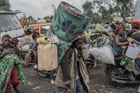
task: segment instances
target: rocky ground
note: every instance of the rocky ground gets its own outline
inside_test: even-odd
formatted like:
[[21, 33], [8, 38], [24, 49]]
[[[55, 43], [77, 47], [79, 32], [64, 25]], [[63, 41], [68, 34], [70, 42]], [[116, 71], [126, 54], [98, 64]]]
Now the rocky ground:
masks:
[[[136, 93], [138, 86], [134, 85], [119, 85], [113, 86], [109, 84], [106, 78], [106, 76], [104, 72], [104, 66], [103, 64], [99, 64], [95, 69], [90, 69], [90, 80], [91, 93]], [[30, 68], [23, 68], [26, 78], [26, 83], [25, 85], [21, 85], [19, 86], [20, 92], [21, 93], [53, 93], [53, 92], [55, 89], [55, 85], [53, 85], [51, 84], [49, 79], [40, 77], [35, 70], [34, 71], [32, 67], [28, 67]]]

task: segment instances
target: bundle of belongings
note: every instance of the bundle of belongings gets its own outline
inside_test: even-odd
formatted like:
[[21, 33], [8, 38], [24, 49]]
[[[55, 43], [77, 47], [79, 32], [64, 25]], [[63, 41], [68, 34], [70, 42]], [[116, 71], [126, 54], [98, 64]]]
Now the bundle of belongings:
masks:
[[56, 11], [50, 27], [51, 31], [57, 36], [59, 40], [58, 49], [58, 60], [60, 64], [66, 52], [70, 47], [71, 46], [73, 41], [76, 40], [79, 35], [82, 35], [85, 30], [85, 29], [89, 22], [89, 19], [85, 17], [83, 13], [80, 10], [73, 6], [65, 2], [61, 2]]
[[110, 36], [109, 32], [108, 32], [103, 28], [101, 29], [93, 30], [91, 36], [89, 38], [90, 43], [94, 45], [94, 47], [102, 47], [110, 43]]
[[99, 28], [101, 29], [93, 30], [91, 35], [89, 39], [90, 43], [92, 44], [92, 48], [90, 50], [89, 48], [89, 53], [93, 55], [96, 59], [104, 63], [111, 64], [115, 64], [114, 60], [114, 56], [112, 52], [112, 49], [109, 44], [110, 44], [110, 36], [109, 32], [104, 29], [105, 28]]

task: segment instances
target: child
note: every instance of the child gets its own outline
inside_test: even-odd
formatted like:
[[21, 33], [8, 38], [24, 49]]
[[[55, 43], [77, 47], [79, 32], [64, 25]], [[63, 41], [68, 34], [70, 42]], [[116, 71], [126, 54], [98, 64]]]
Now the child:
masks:
[[33, 60], [36, 64], [34, 68], [35, 69], [37, 69], [37, 44], [36, 39], [37, 41], [38, 35], [37, 34], [33, 34], [32, 37], [32, 41], [31, 39], [29, 50], [30, 54], [33, 54], [33, 58], [35, 58]]

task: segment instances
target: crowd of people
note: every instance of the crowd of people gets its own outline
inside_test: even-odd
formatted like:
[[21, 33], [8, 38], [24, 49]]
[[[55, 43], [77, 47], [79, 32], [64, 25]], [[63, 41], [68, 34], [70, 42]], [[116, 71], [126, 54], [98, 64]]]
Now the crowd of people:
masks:
[[[102, 44], [102, 48], [105, 45], [109, 45], [114, 55], [114, 57], [118, 56], [121, 57], [122, 62], [123, 61], [130, 60], [132, 61], [126, 62], [125, 69], [126, 67], [125, 71], [126, 69], [129, 73], [129, 79], [131, 80], [135, 80], [134, 74], [133, 74], [135, 70], [135, 63], [133, 59], [126, 56], [126, 52], [128, 48], [130, 43], [134, 43], [134, 41], [136, 41], [140, 42], [140, 34], [139, 29], [140, 31], [139, 27], [139, 23], [133, 23], [135, 22], [130, 23], [126, 22], [125, 24], [121, 23], [117, 23], [113, 22], [110, 24], [108, 24], [108, 23], [103, 26], [106, 31], [109, 32], [110, 36], [110, 41], [106, 44]], [[139, 59], [139, 57], [135, 58], [138, 59]], [[92, 32], [87, 32], [90, 33]], [[90, 37], [90, 34], [89, 35]]]
[[[139, 26], [135, 25], [126, 23], [125, 25], [112, 23], [110, 24], [105, 24], [104, 26], [100, 26], [98, 29], [96, 28], [85, 31], [83, 35], [78, 37], [72, 44], [71, 46], [65, 54], [62, 61], [59, 65], [56, 76], [55, 83], [57, 87], [55, 91], [55, 93], [64, 93], [67, 91], [69, 91], [73, 93], [90, 93], [89, 82], [89, 77], [87, 69], [85, 62], [86, 59], [88, 59], [90, 54], [88, 53], [88, 49], [94, 47], [103, 47], [103, 45], [110, 45], [114, 56], [119, 56], [124, 60], [128, 59], [125, 54], [129, 44], [129, 42], [133, 42], [135, 40], [139, 42], [140, 42], [140, 36]], [[19, 58], [20, 54], [20, 53], [17, 46], [18, 46], [18, 40], [19, 39], [13, 38], [9, 35], [4, 35], [2, 39], [2, 43], [0, 45], [0, 71], [1, 69], [0, 76], [0, 93], [11, 93], [11, 87], [13, 86], [14, 89], [16, 93], [19, 93], [17, 86], [18, 86], [21, 80], [24, 84], [25, 79], [23, 73], [21, 69], [21, 62]], [[33, 60], [36, 64], [35, 68], [37, 69], [38, 60], [37, 55], [37, 46], [38, 46], [37, 42], [37, 38], [39, 38], [39, 34], [34, 32], [35, 30], [32, 31], [30, 30], [25, 33], [28, 35], [32, 34], [32, 39], [29, 43], [30, 45], [29, 49], [29, 53], [34, 55], [34, 59]], [[98, 37], [101, 37], [101, 35], [95, 35], [97, 36], [91, 39], [95, 39], [90, 41], [92, 34], [95, 34], [94, 31], [99, 31], [99, 29], [104, 29], [105, 32], [102, 33], [108, 33], [109, 35], [105, 34], [109, 37], [109, 42], [105, 43], [105, 42], [102, 43], [97, 40]], [[131, 62], [127, 63], [127, 65], [125, 65], [125, 70], [129, 71], [129, 77], [131, 81], [135, 80], [134, 74], [133, 73], [135, 69], [135, 63], [132, 59]], [[98, 60], [92, 55], [93, 56], [92, 60], [97, 62]], [[96, 42], [91, 42], [91, 41], [95, 41]], [[104, 41], [104, 39], [101, 40]]]

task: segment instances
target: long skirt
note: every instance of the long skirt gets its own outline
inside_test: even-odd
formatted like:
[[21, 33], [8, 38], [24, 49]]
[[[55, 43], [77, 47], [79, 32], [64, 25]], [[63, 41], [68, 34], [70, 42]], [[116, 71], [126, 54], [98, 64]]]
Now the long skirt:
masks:
[[12, 70], [10, 79], [7, 86], [6, 91], [6, 93], [11, 93], [12, 85], [14, 89], [15, 88], [17, 87], [19, 83], [19, 81], [18, 77], [19, 79], [18, 75], [18, 71], [16, 67], [15, 66]]

